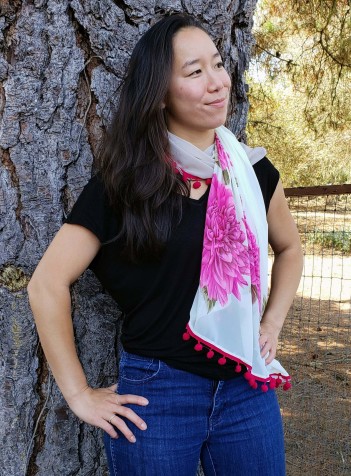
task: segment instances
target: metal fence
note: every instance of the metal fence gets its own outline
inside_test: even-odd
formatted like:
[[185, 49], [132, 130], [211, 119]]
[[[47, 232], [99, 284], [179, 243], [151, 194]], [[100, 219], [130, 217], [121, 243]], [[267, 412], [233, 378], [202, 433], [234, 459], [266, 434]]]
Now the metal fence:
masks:
[[292, 374], [293, 388], [288, 392], [278, 392], [283, 415], [286, 435], [287, 476], [351, 475], [351, 374], [350, 370], [351, 354], [351, 185], [319, 187], [297, 188], [285, 190], [290, 209], [298, 226], [305, 254], [304, 271], [299, 288], [283, 329], [278, 357]]

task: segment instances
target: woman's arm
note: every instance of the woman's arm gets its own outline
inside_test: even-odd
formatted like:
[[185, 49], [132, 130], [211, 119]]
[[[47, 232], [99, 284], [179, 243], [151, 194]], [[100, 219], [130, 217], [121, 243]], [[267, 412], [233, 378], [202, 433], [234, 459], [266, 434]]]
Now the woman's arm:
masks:
[[[73, 412], [81, 419], [88, 423], [102, 428], [112, 437], [118, 437], [114, 427], [107, 421], [115, 414], [125, 417], [142, 429], [146, 428], [145, 423], [130, 409], [121, 405], [128, 403], [143, 405], [148, 403], [146, 399], [136, 395], [116, 395], [114, 386], [109, 388], [93, 389], [89, 387], [75, 348], [71, 311], [70, 285], [83, 273], [97, 253], [100, 247], [100, 242], [94, 234], [85, 228], [78, 225], [64, 224], [57, 234], [39, 263], [28, 286], [29, 301], [33, 312], [39, 336], [45, 355], [57, 383], [63, 395]], [[130, 441], [134, 441], [133, 434], [121, 418], [115, 416], [113, 423]]]
[[278, 342], [278, 337], [283, 325], [286, 316], [295, 295], [301, 276], [303, 264], [303, 255], [298, 231], [288, 207], [281, 182], [279, 182], [271, 200], [267, 216], [268, 226], [268, 235], [269, 241], [274, 253], [274, 260], [272, 270], [270, 295], [261, 321], [259, 342], [262, 349], [260, 354], [264, 356], [269, 352], [266, 362], [268, 365], [274, 358], [276, 353]]

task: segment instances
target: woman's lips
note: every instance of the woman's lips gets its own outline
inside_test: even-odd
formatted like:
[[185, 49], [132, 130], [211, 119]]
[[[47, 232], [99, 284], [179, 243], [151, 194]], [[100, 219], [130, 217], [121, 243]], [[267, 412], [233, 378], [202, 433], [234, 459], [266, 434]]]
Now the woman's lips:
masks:
[[206, 104], [206, 105], [218, 108], [224, 107], [226, 104], [227, 99], [226, 97], [224, 98], [220, 98], [215, 100], [211, 102]]

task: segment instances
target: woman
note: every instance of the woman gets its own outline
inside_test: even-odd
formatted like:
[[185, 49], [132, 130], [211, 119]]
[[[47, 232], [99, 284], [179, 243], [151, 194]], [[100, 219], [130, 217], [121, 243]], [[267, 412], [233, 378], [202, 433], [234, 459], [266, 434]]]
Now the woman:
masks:
[[[279, 333], [297, 287], [301, 272], [302, 255], [297, 231], [287, 207], [278, 173], [264, 156], [264, 149], [245, 149], [251, 157], [252, 167], [243, 148], [223, 125], [226, 119], [231, 83], [214, 43], [200, 25], [190, 16], [175, 15], [159, 21], [140, 40], [134, 49], [121, 93], [118, 109], [105, 142], [100, 173], [89, 182], [39, 264], [28, 287], [30, 301], [44, 351], [57, 383], [71, 409], [80, 419], [105, 430], [105, 443], [111, 475], [195, 475], [200, 459], [206, 475], [285, 475], [283, 435], [280, 414], [273, 388], [282, 382], [288, 389], [291, 378], [275, 359]], [[89, 387], [76, 353], [72, 327], [69, 287], [89, 266], [125, 312], [118, 386], [96, 389]], [[275, 254], [270, 295], [267, 301], [267, 235]]]

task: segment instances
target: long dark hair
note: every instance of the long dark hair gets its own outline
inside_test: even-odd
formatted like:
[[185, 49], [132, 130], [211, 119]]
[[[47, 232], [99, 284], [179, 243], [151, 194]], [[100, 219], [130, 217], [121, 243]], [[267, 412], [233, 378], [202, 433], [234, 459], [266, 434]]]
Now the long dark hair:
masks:
[[144, 256], [158, 254], [169, 237], [174, 223], [180, 219], [182, 194], [189, 194], [188, 189], [174, 170], [170, 156], [166, 120], [166, 113], [163, 105], [169, 87], [173, 58], [172, 39], [180, 29], [191, 27], [205, 29], [192, 17], [181, 13], [164, 18], [151, 27], [140, 39], [133, 50], [121, 91], [117, 110], [103, 144], [100, 169], [110, 203], [118, 218], [120, 229], [118, 237], [123, 240], [125, 256], [134, 261]]

